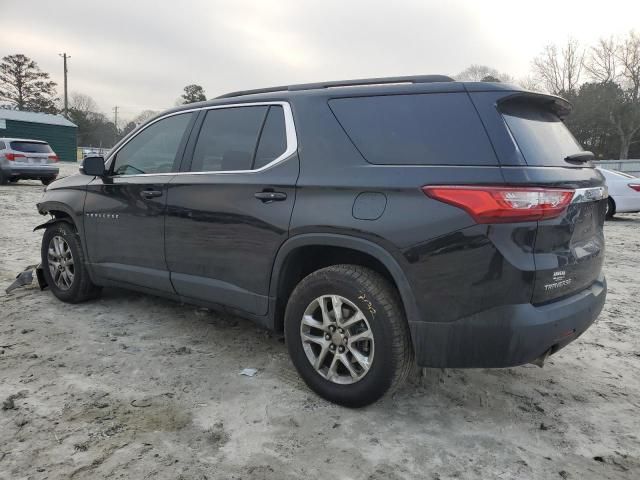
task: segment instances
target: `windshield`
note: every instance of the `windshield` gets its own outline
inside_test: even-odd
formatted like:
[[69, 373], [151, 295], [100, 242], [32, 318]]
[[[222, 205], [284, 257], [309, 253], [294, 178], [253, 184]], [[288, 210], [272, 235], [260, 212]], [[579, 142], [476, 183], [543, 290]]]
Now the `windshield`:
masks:
[[583, 149], [558, 116], [543, 105], [525, 102], [511, 102], [501, 106], [500, 110], [508, 127], [528, 165], [537, 166], [560, 166], [565, 167], [574, 166], [564, 160], [567, 156], [581, 152]]
[[51, 153], [52, 151], [50, 147], [47, 143], [33, 142], [16, 141], [12, 141], [10, 144], [12, 150], [28, 153]]

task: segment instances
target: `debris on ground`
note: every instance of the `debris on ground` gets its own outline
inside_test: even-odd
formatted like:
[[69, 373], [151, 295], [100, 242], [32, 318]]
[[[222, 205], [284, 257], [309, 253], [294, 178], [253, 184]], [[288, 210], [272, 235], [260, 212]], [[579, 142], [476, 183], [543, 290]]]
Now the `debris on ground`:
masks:
[[26, 267], [22, 272], [18, 273], [15, 280], [9, 287], [4, 290], [8, 294], [14, 290], [23, 286], [30, 285], [33, 283], [33, 276], [34, 270], [40, 265], [38, 264]]
[[27, 390], [23, 390], [11, 395], [6, 398], [3, 402], [2, 406], [2, 410], [16, 410], [17, 408], [15, 404], [15, 400], [26, 397], [27, 394]]
[[254, 368], [244, 368], [240, 373], [240, 375], [251, 377], [255, 376], [258, 370]]

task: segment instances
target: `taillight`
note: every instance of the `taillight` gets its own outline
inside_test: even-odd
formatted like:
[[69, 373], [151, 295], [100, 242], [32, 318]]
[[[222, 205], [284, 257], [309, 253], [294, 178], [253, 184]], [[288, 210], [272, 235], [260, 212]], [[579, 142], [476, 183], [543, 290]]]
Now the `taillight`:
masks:
[[638, 192], [640, 192], [640, 184], [628, 184], [629, 187]]
[[21, 154], [7, 153], [6, 152], [5, 157], [6, 159], [10, 161], [14, 161], [18, 158], [26, 158], [26, 156]]
[[53, 162], [58, 162], [59, 160], [58, 156], [54, 154], [53, 155], [49, 155], [48, 157], [49, 159], [55, 161]]
[[480, 186], [426, 186], [421, 189], [427, 196], [445, 203], [464, 209], [478, 223], [483, 224], [534, 221], [556, 217], [564, 211], [573, 198], [574, 191], [569, 189], [512, 187]]

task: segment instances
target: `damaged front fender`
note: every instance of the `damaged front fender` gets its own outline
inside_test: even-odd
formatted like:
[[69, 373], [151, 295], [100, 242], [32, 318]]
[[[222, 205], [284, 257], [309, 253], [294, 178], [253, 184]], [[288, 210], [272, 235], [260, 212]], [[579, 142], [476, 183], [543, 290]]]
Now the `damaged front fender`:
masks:
[[53, 217], [48, 221], [35, 227], [33, 230], [34, 232], [38, 230], [45, 229], [52, 225], [57, 224], [55, 223], [65, 222], [73, 226], [74, 226], [73, 222], [69, 218], [63, 217]]

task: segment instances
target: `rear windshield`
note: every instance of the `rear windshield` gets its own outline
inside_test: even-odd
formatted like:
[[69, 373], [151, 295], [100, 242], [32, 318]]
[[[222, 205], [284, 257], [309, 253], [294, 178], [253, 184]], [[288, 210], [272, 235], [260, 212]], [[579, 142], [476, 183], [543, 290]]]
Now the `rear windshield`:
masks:
[[569, 163], [564, 160], [567, 156], [581, 152], [583, 149], [567, 128], [560, 118], [552, 111], [541, 105], [522, 102], [510, 102], [499, 107], [504, 119], [513, 137], [524, 157], [528, 165], [537, 166], [561, 166], [565, 167], [576, 166]]
[[423, 165], [497, 165], [497, 160], [479, 117], [466, 93], [432, 93], [433, 94], [397, 95], [345, 98], [330, 100], [330, 107], [347, 134], [368, 162], [376, 164]]
[[15, 141], [11, 141], [10, 144], [12, 150], [28, 153], [48, 153], [52, 152], [50, 146], [46, 143], [33, 142]]

